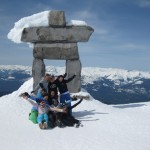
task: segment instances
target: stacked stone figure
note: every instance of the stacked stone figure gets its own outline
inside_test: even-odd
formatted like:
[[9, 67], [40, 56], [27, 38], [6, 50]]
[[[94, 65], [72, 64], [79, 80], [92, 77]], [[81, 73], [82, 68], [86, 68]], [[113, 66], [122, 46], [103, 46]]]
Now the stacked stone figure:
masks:
[[48, 19], [49, 19], [49, 26], [47, 27], [35, 27], [25, 28], [23, 29], [21, 41], [26, 42], [34, 43], [33, 55], [34, 57], [32, 69], [32, 73], [34, 81], [34, 83], [33, 87], [34, 87], [38, 84], [41, 79], [45, 74], [45, 65], [43, 59], [49, 59], [66, 60], [66, 71], [68, 79], [70, 77], [76, 73], [76, 78], [68, 84], [69, 91], [75, 93], [80, 91], [81, 87], [81, 64], [79, 56], [77, 42], [85, 42], [89, 40], [89, 38], [93, 32], [94, 31], [91, 27], [87, 26], [77, 26], [71, 25], [67, 26], [66, 23], [65, 15], [64, 11], [50, 11]]

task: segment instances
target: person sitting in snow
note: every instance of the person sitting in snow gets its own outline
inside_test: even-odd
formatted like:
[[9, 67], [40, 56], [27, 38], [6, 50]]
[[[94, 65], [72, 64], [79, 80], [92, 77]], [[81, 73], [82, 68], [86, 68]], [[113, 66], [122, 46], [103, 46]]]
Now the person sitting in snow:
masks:
[[73, 126], [77, 127], [82, 126], [81, 122], [78, 120], [73, 116], [72, 115], [70, 112], [72, 112], [73, 107], [74, 108], [82, 102], [83, 98], [81, 98], [78, 102], [73, 105], [74, 106], [68, 107], [64, 106], [63, 109], [66, 110], [67, 113], [63, 114], [60, 114], [59, 120], [60, 119], [62, 123], [62, 124], [66, 126], [71, 126], [69, 127]]
[[55, 77], [53, 74], [50, 78], [50, 81], [48, 83], [48, 93], [50, 97], [52, 91], [55, 92], [55, 95], [58, 95], [58, 91]]
[[[27, 92], [23, 93], [24, 96], [24, 94], [28, 95], [29, 98], [37, 102], [37, 103], [41, 101], [43, 101], [47, 104], [50, 105], [48, 99], [48, 94], [44, 91], [42, 91], [42, 98], [38, 98], [34, 95], [33, 97], [33, 95], [29, 95]], [[30, 120], [35, 124], [37, 124], [37, 121], [38, 111], [37, 107], [33, 106], [30, 113], [29, 114], [29, 120]], [[19, 96], [22, 97], [22, 94]]]
[[48, 125], [48, 116], [47, 114], [49, 110], [51, 111], [55, 111], [63, 113], [66, 113], [66, 110], [64, 109], [60, 109], [55, 107], [55, 108], [52, 107], [48, 105], [42, 100], [40, 100], [42, 101], [38, 100], [38, 103], [37, 103], [30, 99], [31, 98], [28, 93], [24, 92], [26, 93], [22, 94], [22, 97], [26, 100], [31, 104], [37, 108], [38, 112], [37, 122], [38, 122], [40, 129], [47, 129]]
[[38, 91], [36, 96], [38, 97], [36, 98], [43, 98], [42, 93], [42, 91], [44, 91], [48, 93], [48, 84], [50, 80], [51, 77], [50, 74], [46, 73], [44, 77], [40, 82], [34, 89], [31, 93], [36, 93], [34, 92]]
[[[32, 94], [34, 94], [36, 91], [37, 93], [36, 97], [40, 99], [44, 98], [43, 94], [44, 96], [45, 92], [46, 94], [48, 90], [48, 83], [50, 80], [50, 75], [46, 73], [44, 77], [40, 82], [31, 93]], [[34, 123], [36, 124], [37, 122], [36, 118], [38, 114], [38, 112], [36, 111], [38, 111], [36, 107], [33, 106], [31, 110], [31, 113], [29, 113], [29, 120], [30, 120]]]
[[[58, 96], [58, 90], [56, 77], [53, 75], [51, 75], [50, 80], [48, 84], [48, 89], [49, 99], [51, 99], [51, 92], [55, 92], [55, 95]], [[62, 76], [65, 78], [67, 74], [66, 73]]]
[[[65, 106], [67, 105], [61, 105], [63, 104], [59, 103], [58, 98], [58, 96], [56, 96], [54, 91], [51, 91], [51, 107], [55, 108], [55, 107], [66, 110], [67, 113], [64, 114], [64, 113], [57, 112], [53, 111], [54, 112], [49, 111], [48, 115], [49, 117], [49, 121], [50, 119], [53, 124], [52, 126], [64, 127], [65, 126], [72, 126], [76, 125], [77, 128], [80, 124], [81, 124], [79, 120], [75, 119], [71, 114], [70, 116], [70, 111], [82, 102], [83, 99], [81, 97], [80, 101], [79, 101], [72, 106], [70, 107]], [[73, 100], [77, 100], [77, 98], [75, 97], [73, 97]]]
[[[51, 91], [49, 95], [48, 101], [51, 107], [58, 107], [59, 102], [58, 97], [57, 93], [56, 95], [55, 92], [56, 91]], [[48, 114], [49, 120], [50, 120], [52, 124], [51, 124], [53, 128], [55, 125], [55, 120], [56, 122], [55, 115], [56, 112], [49, 111]]]
[[[73, 80], [76, 76], [77, 75], [74, 75], [68, 79], [66, 80], [63, 75], [60, 75], [56, 80], [57, 85], [60, 95], [60, 103], [63, 104], [67, 105], [68, 108], [71, 107], [71, 99], [70, 94], [68, 90], [67, 83], [68, 83]], [[69, 113], [71, 114], [72, 113], [71, 110], [71, 108]]]

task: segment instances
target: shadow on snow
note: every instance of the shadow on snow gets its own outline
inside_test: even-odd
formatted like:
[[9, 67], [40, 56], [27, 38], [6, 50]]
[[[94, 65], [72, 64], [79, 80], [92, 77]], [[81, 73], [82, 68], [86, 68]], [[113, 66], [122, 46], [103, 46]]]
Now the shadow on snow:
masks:
[[123, 109], [128, 108], [132, 108], [139, 107], [146, 106], [146, 104], [126, 104], [124, 105], [114, 106], [112, 107]]
[[93, 117], [92, 116], [96, 115], [94, 114], [104, 115], [102, 114], [107, 114], [109, 113], [97, 112], [94, 110], [82, 110], [84, 111], [73, 112], [73, 115], [80, 120], [85, 121], [96, 121], [100, 119], [92, 119]]

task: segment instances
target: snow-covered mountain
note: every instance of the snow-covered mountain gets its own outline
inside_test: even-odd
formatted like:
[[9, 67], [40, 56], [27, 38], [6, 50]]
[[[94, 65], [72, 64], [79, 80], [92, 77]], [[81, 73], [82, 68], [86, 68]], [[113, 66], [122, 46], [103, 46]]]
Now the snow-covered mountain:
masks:
[[77, 107], [73, 111], [73, 115], [78, 119], [82, 121], [83, 127], [76, 128], [72, 127], [60, 128], [57, 127], [51, 130], [40, 130], [38, 126], [32, 123], [28, 119], [28, 115], [31, 109], [31, 105], [21, 98], [18, 97], [19, 94], [26, 91], [31, 92], [33, 82], [31, 78], [23, 84], [19, 89], [11, 94], [4, 96], [0, 98], [0, 109], [1, 111], [0, 116], [1, 120], [0, 127], [0, 145], [1, 149], [8, 150], [47, 150], [45, 149], [62, 150], [150, 150], [150, 102], [147, 102], [122, 105], [107, 105], [100, 102], [92, 98], [89, 100], [85, 100]]
[[135, 102], [149, 101], [150, 99], [150, 72], [132, 71], [125, 70], [121, 69], [103, 68], [83, 68], [82, 75], [82, 87], [86, 89], [95, 99], [98, 99], [103, 102], [107, 104], [119, 104]]
[[0, 69], [0, 96], [10, 93], [18, 89], [27, 79], [31, 77], [31, 67], [19, 66], [2, 66], [1, 64]]
[[[98, 68], [84, 67], [82, 70], [82, 88], [86, 89], [94, 98], [99, 100], [107, 104], [121, 104], [126, 103], [137, 102], [150, 101], [150, 72], [134, 71], [130, 71], [121, 69], [105, 68]], [[30, 77], [31, 77], [31, 67], [23, 66], [2, 66], [1, 64], [0, 69], [0, 89], [1, 95], [4, 93], [9, 93], [13, 91], [18, 89], [21, 84]], [[58, 67], [48, 66], [47, 68], [47, 72], [57, 75], [64, 74], [66, 68], [62, 67]], [[7, 89], [9, 91], [4, 91]]]

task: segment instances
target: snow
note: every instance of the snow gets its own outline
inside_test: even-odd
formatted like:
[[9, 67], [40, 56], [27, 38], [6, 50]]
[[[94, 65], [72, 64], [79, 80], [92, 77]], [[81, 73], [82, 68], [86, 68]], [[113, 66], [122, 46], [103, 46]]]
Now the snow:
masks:
[[85, 21], [77, 20], [72, 20], [66, 25], [70, 26], [68, 25], [79, 26], [87, 26], [87, 23]]
[[32, 16], [25, 17], [21, 19], [15, 23], [14, 28], [11, 29], [7, 36], [8, 38], [9, 39], [16, 43], [21, 43], [21, 38], [22, 32], [24, 28], [33, 27], [44, 26], [48, 26], [48, 15], [50, 11], [43, 11], [45, 12], [41, 12], [36, 14], [30, 15]]
[[27, 71], [31, 70], [31, 67], [29, 66], [15, 65], [0, 65], [0, 69], [1, 71], [6, 70], [23, 70]]
[[[103, 78], [108, 79], [112, 81], [114, 81], [115, 85], [120, 85], [120, 84], [124, 85], [130, 83], [138, 84], [142, 84], [141, 78], [142, 79], [150, 79], [150, 72], [138, 71], [133, 70], [133, 71], [126, 70], [122, 69], [108, 68], [90, 67], [83, 67], [82, 70], [82, 74], [81, 72], [82, 78], [82, 84], [84, 85], [88, 83], [89, 84], [93, 84], [95, 80], [96, 81], [99, 80], [103, 80]], [[32, 70], [30, 66], [8, 65], [0, 65], [0, 70], [22, 70], [28, 73], [29, 74], [31, 74]], [[61, 67], [47, 66], [46, 68], [46, 72], [57, 76], [65, 73], [65, 67]]]
[[16, 78], [11, 76], [10, 76], [9, 75], [8, 80], [14, 80]]
[[[10, 30], [7, 36], [7, 38], [11, 40], [16, 43], [22, 43], [21, 40], [21, 38], [22, 32], [24, 28], [35, 27], [44, 26], [42, 27], [47, 26], [48, 26], [48, 19], [49, 13], [52, 11], [45, 11], [35, 14], [33, 14], [33, 15], [21, 18], [20, 20], [14, 23], [14, 27]], [[81, 26], [87, 26], [87, 23], [85, 21], [77, 20], [72, 20], [66, 25]], [[32, 44], [29, 44], [29, 47], [32, 47]]]
[[[83, 67], [82, 74], [83, 78], [84, 76], [84, 80], [83, 84], [89, 83], [93, 84], [92, 83], [95, 81], [101, 78], [101, 79], [105, 78], [110, 80], [115, 81], [115, 82], [118, 86], [118, 80], [123, 80], [121, 81], [125, 83], [124, 84], [131, 82], [128, 80], [132, 80], [133, 83], [135, 79], [137, 80], [145, 78], [146, 79], [150, 79], [150, 72], [138, 71], [131, 70], [133, 71], [131, 71], [122, 69], [108, 68], [89, 67], [85, 67], [84, 69]], [[94, 71], [94, 75], [93, 73]]]
[[142, 81], [136, 81], [135, 84], [142, 84], [144, 82]]
[[0, 71], [4, 72], [7, 71], [24, 71], [26, 73], [31, 75], [32, 74], [32, 70], [30, 66], [26, 66], [16, 65], [0, 65]]
[[[77, 107], [73, 111], [73, 115], [78, 119], [82, 121], [83, 127], [76, 128], [72, 127], [60, 128], [57, 127], [51, 130], [40, 130], [38, 126], [32, 123], [28, 120], [28, 115], [31, 109], [31, 105], [21, 98], [18, 97], [19, 94], [26, 91], [28, 92], [32, 91], [33, 80], [31, 79], [23, 84], [19, 89], [11, 94], [4, 96], [0, 98], [1, 105], [0, 106], [1, 113], [0, 114], [1, 121], [0, 128], [0, 141], [1, 149], [12, 150], [46, 150], [44, 149], [63, 150], [103, 150], [150, 150], [150, 102], [140, 103], [135, 104], [117, 105], [105, 105], [98, 101], [91, 98], [91, 100], [85, 100]], [[85, 91], [82, 93], [85, 94]]]

